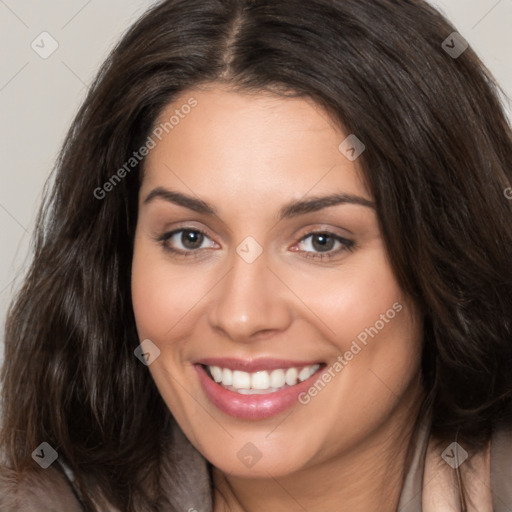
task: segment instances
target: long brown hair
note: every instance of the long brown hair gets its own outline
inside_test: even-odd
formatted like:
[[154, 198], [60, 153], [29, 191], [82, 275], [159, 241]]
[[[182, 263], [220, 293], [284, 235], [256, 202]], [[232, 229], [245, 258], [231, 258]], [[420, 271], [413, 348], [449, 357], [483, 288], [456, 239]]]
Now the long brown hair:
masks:
[[200, 84], [216, 81], [236, 89], [309, 97], [326, 109], [347, 133], [354, 133], [367, 146], [359, 161], [375, 202], [391, 265], [403, 290], [417, 302], [424, 316], [423, 380], [426, 392], [424, 409], [432, 411], [432, 433], [448, 437], [458, 433], [478, 448], [487, 440], [498, 421], [509, 421], [512, 397], [512, 202], [503, 194], [512, 181], [512, 133], [500, 100], [498, 84], [470, 47], [455, 59], [442, 48], [442, 42], [456, 29], [423, 0], [167, 0], [155, 4], [125, 35], [102, 66], [67, 135], [42, 204], [33, 244], [33, 262], [7, 316], [4, 363], [1, 375], [3, 416], [0, 446], [9, 465], [20, 472], [34, 468], [31, 453], [43, 440], [51, 444], [73, 469], [88, 509], [94, 510], [90, 498], [101, 494], [123, 511], [157, 510], [161, 443], [172, 419], [148, 372], [132, 353], [139, 343], [130, 296], [130, 273], [142, 160], [102, 198], [95, 194], [147, 139], [161, 110], [178, 95]]

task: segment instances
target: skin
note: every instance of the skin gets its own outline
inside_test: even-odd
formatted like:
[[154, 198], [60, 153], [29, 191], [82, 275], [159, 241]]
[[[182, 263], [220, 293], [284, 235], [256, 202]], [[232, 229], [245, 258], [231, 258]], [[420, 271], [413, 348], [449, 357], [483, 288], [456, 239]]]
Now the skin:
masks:
[[[189, 440], [213, 464], [215, 510], [247, 511], [396, 510], [404, 476], [407, 452], [422, 393], [419, 377], [422, 328], [416, 308], [402, 292], [390, 267], [374, 208], [355, 204], [341, 204], [278, 222], [278, 209], [290, 201], [336, 193], [353, 194], [373, 201], [365, 186], [357, 160], [351, 162], [337, 148], [346, 136], [320, 107], [307, 98], [285, 98], [265, 92], [251, 94], [231, 92], [217, 84], [186, 92], [167, 107], [157, 122], [165, 121], [193, 95], [199, 104], [148, 153], [140, 193], [132, 272], [133, 305], [140, 340], [149, 338], [162, 352], [148, 368], [163, 398]], [[284, 413], [262, 420], [243, 420], [229, 416], [208, 401], [192, 363], [203, 357], [264, 358], [323, 361], [330, 367], [363, 330], [373, 325], [397, 301], [403, 307], [306, 406], [298, 403]], [[155, 187], [164, 187], [204, 200], [217, 210], [217, 215], [200, 214], [160, 198], [143, 203]], [[157, 238], [178, 228], [198, 229], [207, 232], [203, 242], [185, 244], [180, 233], [167, 242], [174, 248], [196, 253], [186, 257], [167, 252]], [[334, 241], [324, 250], [333, 256], [329, 261], [319, 259], [322, 250], [312, 232], [328, 232], [354, 241], [353, 251]], [[252, 236], [264, 251], [253, 263], [246, 263], [235, 250], [247, 236]], [[249, 441], [261, 452], [261, 459], [249, 469], [236, 454]]]

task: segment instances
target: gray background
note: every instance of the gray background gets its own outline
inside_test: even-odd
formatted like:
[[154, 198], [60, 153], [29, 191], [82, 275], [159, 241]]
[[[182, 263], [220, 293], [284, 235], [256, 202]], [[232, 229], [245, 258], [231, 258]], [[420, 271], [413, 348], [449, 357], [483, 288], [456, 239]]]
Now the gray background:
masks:
[[[3, 358], [3, 331], [6, 309], [28, 261], [29, 242], [44, 183], [52, 167], [66, 132], [99, 66], [122, 33], [153, 2], [146, 0], [56, 0], [41, 2], [34, 0], [0, 0], [0, 153], [1, 157], [0, 180], [0, 325], [2, 331], [0, 341], [0, 365]], [[512, 58], [509, 53], [512, 46], [512, 0], [431, 0], [454, 23], [458, 30], [477, 52], [504, 88], [508, 97], [512, 99]], [[56, 51], [46, 59], [41, 58], [30, 45], [44, 31], [49, 32], [59, 45]]]

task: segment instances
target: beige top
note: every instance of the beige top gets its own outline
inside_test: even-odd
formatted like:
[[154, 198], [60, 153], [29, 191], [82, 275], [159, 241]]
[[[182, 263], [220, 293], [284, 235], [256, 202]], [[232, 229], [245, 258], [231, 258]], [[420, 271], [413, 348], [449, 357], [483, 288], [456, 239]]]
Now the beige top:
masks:
[[[439, 448], [431, 439], [428, 426], [423, 424], [418, 431], [414, 454], [404, 481], [397, 512], [459, 512], [463, 510], [460, 502], [457, 472], [453, 466], [457, 466], [454, 458], [449, 456], [455, 454], [450, 444]], [[458, 465], [459, 471], [469, 498], [467, 512], [512, 512], [512, 428], [502, 425], [496, 429], [485, 451], [474, 454], [467, 453], [467, 459]], [[464, 456], [459, 454], [461, 461]], [[452, 462], [451, 466], [447, 461]]]
[[[442, 458], [443, 449], [436, 449], [430, 439], [428, 424], [422, 424], [416, 433], [415, 447], [404, 482], [397, 512], [461, 512], [457, 482], [457, 473], [446, 460], [454, 462], [453, 451], [448, 450], [448, 457]], [[485, 452], [468, 456], [459, 468], [470, 497], [468, 512], [512, 512], [512, 428], [501, 427], [496, 430]], [[4, 466], [0, 466], [0, 510], [8, 512], [84, 512], [72, 483], [73, 476], [61, 458], [48, 468], [36, 470], [19, 481], [15, 473]], [[212, 512], [212, 493], [207, 462], [192, 446], [176, 425], [173, 446], [173, 455], [177, 460], [180, 474], [185, 475], [183, 481], [165, 486], [176, 511], [186, 511], [195, 509], [199, 512]], [[102, 505], [98, 510], [105, 512], [122, 512]]]

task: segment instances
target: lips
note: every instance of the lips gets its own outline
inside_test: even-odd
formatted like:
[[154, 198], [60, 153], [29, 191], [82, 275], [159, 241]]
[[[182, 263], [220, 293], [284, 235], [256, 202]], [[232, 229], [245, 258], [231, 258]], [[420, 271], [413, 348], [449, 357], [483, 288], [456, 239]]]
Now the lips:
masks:
[[215, 406], [228, 415], [240, 418], [256, 420], [270, 417], [280, 413], [297, 403], [299, 394], [307, 390], [317, 379], [326, 365], [322, 363], [307, 361], [262, 360], [250, 361], [230, 359], [219, 359], [215, 358], [201, 361], [194, 365], [199, 377], [203, 389], [207, 397]]

